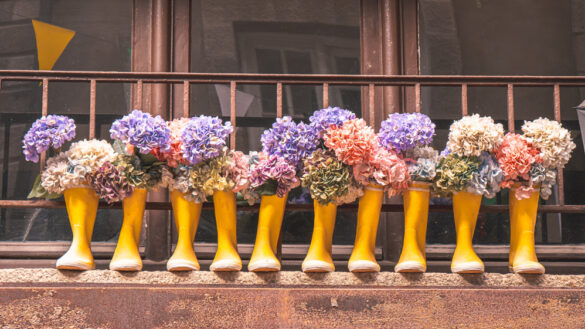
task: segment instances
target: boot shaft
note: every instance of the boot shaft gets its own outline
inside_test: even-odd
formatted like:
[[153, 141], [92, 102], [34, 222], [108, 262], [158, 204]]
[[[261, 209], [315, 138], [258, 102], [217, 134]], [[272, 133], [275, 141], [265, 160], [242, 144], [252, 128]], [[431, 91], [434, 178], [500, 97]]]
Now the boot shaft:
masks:
[[98, 196], [93, 189], [83, 187], [67, 189], [63, 192], [67, 211], [71, 227], [74, 234], [74, 238], [81, 238], [80, 236], [76, 236], [75, 232], [80, 232], [77, 234], [84, 234], [83, 238], [91, 242], [99, 200]]
[[455, 224], [457, 236], [457, 245], [464, 247], [471, 247], [472, 245], [473, 236], [481, 204], [482, 195], [480, 195], [462, 191], [453, 194], [453, 207]]
[[276, 250], [280, 233], [288, 195], [287, 194], [281, 198], [276, 195], [268, 196], [262, 196], [260, 205], [257, 235], [257, 239], [267, 239], [269, 242], [272, 249]]
[[236, 211], [235, 194], [230, 191], [228, 192], [218, 191], [214, 193], [213, 198], [218, 237], [218, 244], [230, 243], [235, 247], [237, 243], [237, 233], [236, 228], [237, 224], [236, 215]]
[[380, 215], [384, 194], [384, 189], [380, 186], [367, 186], [364, 190], [364, 194], [359, 200], [357, 224], [356, 229], [356, 237], [354, 245], [356, 247], [366, 247], [374, 251]]

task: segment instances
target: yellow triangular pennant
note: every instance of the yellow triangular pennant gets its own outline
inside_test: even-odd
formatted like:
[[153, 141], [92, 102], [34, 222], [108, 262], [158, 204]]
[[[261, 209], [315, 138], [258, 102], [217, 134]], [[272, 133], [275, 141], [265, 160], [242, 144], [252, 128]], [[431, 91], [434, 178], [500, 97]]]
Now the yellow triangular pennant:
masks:
[[39, 66], [39, 70], [51, 70], [56, 62], [71, 40], [76, 32], [71, 30], [60, 27], [35, 20], [32, 20], [33, 27], [35, 32]]

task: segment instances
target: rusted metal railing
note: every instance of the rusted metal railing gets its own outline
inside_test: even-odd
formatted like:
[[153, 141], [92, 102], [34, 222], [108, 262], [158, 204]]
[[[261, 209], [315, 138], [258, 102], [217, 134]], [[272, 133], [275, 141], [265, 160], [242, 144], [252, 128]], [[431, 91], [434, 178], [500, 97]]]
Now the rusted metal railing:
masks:
[[[229, 140], [231, 149], [236, 148], [236, 91], [238, 85], [253, 84], [267, 84], [275, 86], [276, 98], [276, 116], [283, 117], [283, 85], [320, 85], [323, 91], [323, 107], [329, 106], [329, 87], [348, 85], [366, 87], [367, 109], [371, 125], [375, 117], [375, 87], [388, 86], [413, 87], [415, 95], [414, 108], [408, 111], [421, 112], [421, 88], [431, 86], [452, 86], [461, 88], [461, 115], [468, 115], [468, 87], [507, 87], [507, 114], [509, 131], [515, 131], [514, 100], [514, 91], [516, 87], [551, 87], [554, 101], [554, 119], [561, 121], [560, 87], [585, 87], [585, 77], [574, 76], [418, 76], [342, 75], [310, 75], [199, 73], [149, 73], [127, 72], [65, 71], [0, 70], [0, 92], [4, 81], [41, 81], [43, 85], [42, 92], [42, 115], [48, 115], [48, 96], [50, 83], [60, 81], [89, 83], [90, 93], [89, 120], [89, 138], [95, 137], [96, 115], [96, 89], [98, 83], [131, 83], [135, 85], [134, 108], [142, 109], [144, 84], [183, 84], [183, 116], [190, 116], [190, 84], [226, 84], [230, 86], [230, 121], [235, 128]], [[585, 213], [585, 205], [565, 205], [563, 170], [558, 172], [558, 203], [554, 205], [543, 205], [539, 207], [539, 212]], [[40, 200], [0, 200], [0, 208], [64, 208], [64, 202]], [[504, 205], [487, 205], [482, 207], [483, 212], [506, 212], [508, 207]], [[170, 209], [169, 202], [149, 202], [146, 209]], [[402, 212], [402, 205], [384, 204], [382, 210], [389, 212]], [[286, 209], [311, 210], [312, 204], [289, 204]], [[431, 211], [444, 212], [451, 211], [450, 206], [432, 205]], [[253, 210], [259, 207], [245, 205], [237, 208], [241, 210]], [[340, 209], [355, 209], [358, 205], [343, 205]], [[120, 204], [108, 205], [100, 203], [100, 207], [110, 207], [119, 208]], [[4, 153], [4, 173], [6, 173], [6, 158], [8, 154]], [[46, 159], [44, 153], [41, 157], [41, 169]], [[203, 207], [212, 208], [211, 203]]]

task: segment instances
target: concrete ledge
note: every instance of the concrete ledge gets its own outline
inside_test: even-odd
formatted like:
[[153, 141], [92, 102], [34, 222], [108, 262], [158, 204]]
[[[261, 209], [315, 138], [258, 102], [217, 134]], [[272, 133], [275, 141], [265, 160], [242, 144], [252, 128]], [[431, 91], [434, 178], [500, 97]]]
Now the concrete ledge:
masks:
[[0, 269], [0, 286], [8, 284], [72, 284], [173, 285], [224, 285], [241, 287], [246, 286], [277, 286], [282, 287], [293, 286], [332, 287], [469, 287], [492, 288], [585, 288], [585, 275], [523, 275], [490, 273], [465, 275], [441, 273], [405, 274], [389, 272], [356, 274], [347, 272], [339, 272], [319, 274], [307, 274], [300, 272], [286, 271], [269, 273], [235, 272], [214, 273], [205, 271], [197, 272], [173, 272], [160, 271], [120, 272], [105, 270], [97, 270], [82, 272], [40, 268], [41, 269]]
[[235, 273], [189, 272], [185, 273], [153, 272], [123, 273], [101, 270], [83, 272], [61, 271], [53, 269], [0, 269], [0, 328], [278, 328], [546, 328], [582, 328], [585, 320], [585, 275], [571, 275], [519, 276], [511, 274], [460, 275], [439, 273], [413, 274], [404, 275], [390, 272], [356, 275], [345, 272], [309, 275], [299, 272], [287, 272], [260, 274], [245, 272]]

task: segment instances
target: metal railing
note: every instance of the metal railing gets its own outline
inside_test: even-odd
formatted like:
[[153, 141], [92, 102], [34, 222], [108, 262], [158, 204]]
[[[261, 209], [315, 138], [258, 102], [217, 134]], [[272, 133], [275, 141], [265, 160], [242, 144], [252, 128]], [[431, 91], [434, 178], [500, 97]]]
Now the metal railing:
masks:
[[[49, 115], [48, 96], [51, 82], [84, 82], [89, 84], [90, 95], [89, 110], [89, 138], [94, 138], [96, 125], [96, 89], [98, 83], [134, 83], [134, 108], [142, 109], [144, 84], [158, 84], [183, 85], [183, 116], [188, 117], [190, 112], [190, 88], [192, 84], [228, 84], [230, 88], [230, 123], [236, 128], [238, 121], [236, 115], [236, 89], [238, 85], [274, 85], [276, 93], [276, 115], [281, 118], [283, 111], [283, 85], [313, 85], [322, 86], [323, 107], [329, 106], [329, 86], [360, 86], [365, 88], [367, 97], [366, 102], [370, 124], [374, 124], [376, 87], [414, 87], [414, 107], [408, 111], [421, 112], [421, 87], [432, 86], [446, 86], [459, 87], [461, 91], [461, 115], [468, 115], [468, 87], [507, 87], [507, 122], [509, 131], [514, 131], [516, 126], [514, 111], [514, 91], [516, 87], [550, 87], [554, 102], [554, 119], [561, 121], [561, 87], [585, 87], [585, 77], [577, 76], [446, 76], [442, 75], [428, 76], [332, 75], [313, 74], [309, 75], [269, 74], [181, 73], [98, 72], [94, 71], [43, 71], [21, 70], [0, 70], [0, 102], [3, 81], [42, 81], [42, 115]], [[569, 213], [585, 213], [585, 205], [565, 205], [563, 169], [558, 174], [558, 203], [553, 205], [541, 205], [538, 212]], [[61, 208], [66, 205], [61, 201], [35, 200], [0, 200], [0, 208]], [[153, 210], [171, 210], [170, 202], [148, 202], [145, 208]], [[506, 212], [509, 208], [505, 205], [483, 205], [481, 212]], [[287, 210], [312, 210], [312, 204], [288, 204]], [[382, 210], [386, 212], [399, 212], [403, 210], [402, 205], [384, 204]], [[430, 212], [450, 212], [452, 207], [444, 205], [430, 205]], [[120, 204], [99, 203], [102, 208], [121, 208]], [[235, 149], [236, 129], [230, 135], [230, 147]], [[239, 210], [258, 210], [258, 205], [248, 206], [238, 206]], [[356, 209], [357, 204], [342, 205], [339, 209]], [[41, 169], [44, 165], [46, 157], [44, 153], [41, 157]], [[6, 159], [3, 168], [3, 175], [7, 175]], [[204, 208], [212, 208], [213, 204], [205, 204]], [[5, 152], [4, 159], [9, 156]]]

